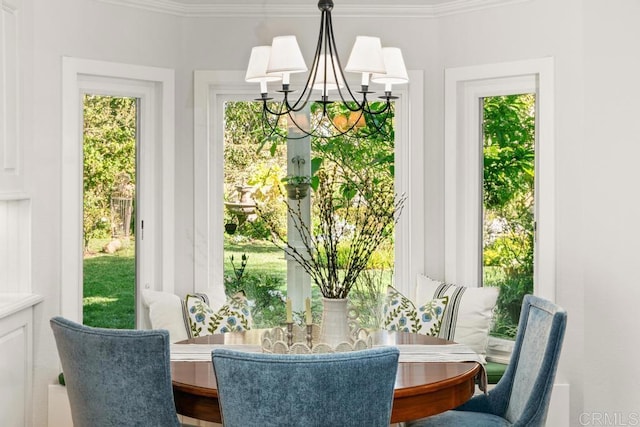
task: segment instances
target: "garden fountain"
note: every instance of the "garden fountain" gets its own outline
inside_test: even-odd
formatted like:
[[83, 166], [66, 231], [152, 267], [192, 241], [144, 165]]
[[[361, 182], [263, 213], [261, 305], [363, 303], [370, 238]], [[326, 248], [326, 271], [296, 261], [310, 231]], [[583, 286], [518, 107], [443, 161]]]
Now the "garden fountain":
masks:
[[229, 213], [237, 219], [237, 224], [238, 226], [242, 224], [246, 221], [252, 222], [257, 219], [256, 204], [252, 196], [255, 189], [254, 187], [243, 184], [235, 185], [237, 196], [237, 201], [224, 202], [225, 207]]

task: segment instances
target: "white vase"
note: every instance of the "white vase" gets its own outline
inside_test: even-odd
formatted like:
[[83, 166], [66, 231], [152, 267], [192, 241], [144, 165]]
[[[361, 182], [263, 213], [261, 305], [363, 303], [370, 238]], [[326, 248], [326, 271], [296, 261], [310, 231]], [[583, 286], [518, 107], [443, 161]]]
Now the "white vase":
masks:
[[339, 299], [323, 298], [323, 308], [321, 326], [319, 339], [321, 343], [324, 343], [334, 347], [341, 343], [351, 341], [350, 332], [350, 323], [353, 320], [349, 318], [348, 302], [348, 298]]

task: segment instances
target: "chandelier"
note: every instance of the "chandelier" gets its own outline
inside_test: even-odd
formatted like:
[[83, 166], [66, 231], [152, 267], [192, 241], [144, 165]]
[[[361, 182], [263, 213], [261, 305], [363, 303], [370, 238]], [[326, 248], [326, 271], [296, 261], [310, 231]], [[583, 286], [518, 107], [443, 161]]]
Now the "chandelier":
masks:
[[[400, 49], [393, 47], [382, 48], [379, 37], [357, 36], [344, 71], [337, 51], [331, 16], [333, 0], [319, 0], [318, 7], [321, 12], [321, 23], [314, 57], [304, 88], [294, 96], [295, 91], [290, 88], [290, 74], [307, 72], [308, 70], [295, 36], [291, 35], [274, 37], [271, 46], [256, 46], [252, 50], [245, 78], [247, 82], [260, 83], [260, 98], [255, 99], [262, 102], [262, 126], [266, 137], [281, 136], [290, 139], [299, 139], [309, 136], [325, 139], [341, 136], [368, 137], [377, 134], [388, 138], [393, 115], [393, 100], [398, 98], [392, 95], [392, 85], [408, 83], [408, 75]], [[268, 95], [267, 83], [281, 81], [281, 101], [276, 101]], [[350, 88], [345, 77], [345, 72], [361, 74], [360, 90], [356, 91]], [[384, 94], [374, 101], [369, 101], [368, 96], [374, 93], [369, 90], [369, 82], [384, 85]], [[310, 102], [315, 103], [311, 121], [303, 110]], [[283, 117], [291, 132], [282, 131]], [[328, 91], [337, 91], [337, 97], [332, 101]], [[315, 90], [318, 95], [311, 96]]]

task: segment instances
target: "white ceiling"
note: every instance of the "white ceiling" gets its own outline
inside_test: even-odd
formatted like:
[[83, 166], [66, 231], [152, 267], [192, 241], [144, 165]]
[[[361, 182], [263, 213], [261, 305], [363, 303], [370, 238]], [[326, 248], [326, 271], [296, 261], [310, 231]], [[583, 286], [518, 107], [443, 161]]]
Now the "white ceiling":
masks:
[[[188, 17], [264, 17], [268, 16], [283, 17], [301, 17], [318, 16], [317, 0], [98, 0], [103, 2]], [[506, 5], [531, 0], [334, 0], [333, 15], [343, 17], [382, 17], [386, 18], [403, 17], [435, 17]]]

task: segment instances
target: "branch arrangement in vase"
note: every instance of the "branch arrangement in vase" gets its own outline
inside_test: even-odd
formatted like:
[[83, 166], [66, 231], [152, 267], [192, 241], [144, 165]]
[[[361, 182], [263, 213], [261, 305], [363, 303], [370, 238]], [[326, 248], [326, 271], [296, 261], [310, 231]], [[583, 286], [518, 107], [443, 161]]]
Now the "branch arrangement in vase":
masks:
[[279, 233], [275, 227], [271, 227], [273, 242], [281, 248], [307, 272], [324, 297], [332, 299], [346, 298], [361, 272], [365, 270], [373, 254], [384, 241], [392, 238], [393, 229], [399, 218], [406, 199], [406, 195], [396, 195], [392, 182], [387, 184], [361, 176], [355, 179], [346, 174], [339, 172], [336, 166], [318, 170], [318, 187], [314, 195], [319, 222], [313, 228], [305, 221], [300, 201], [286, 201], [287, 210], [291, 218], [291, 223], [297, 232], [299, 239], [291, 242]]

